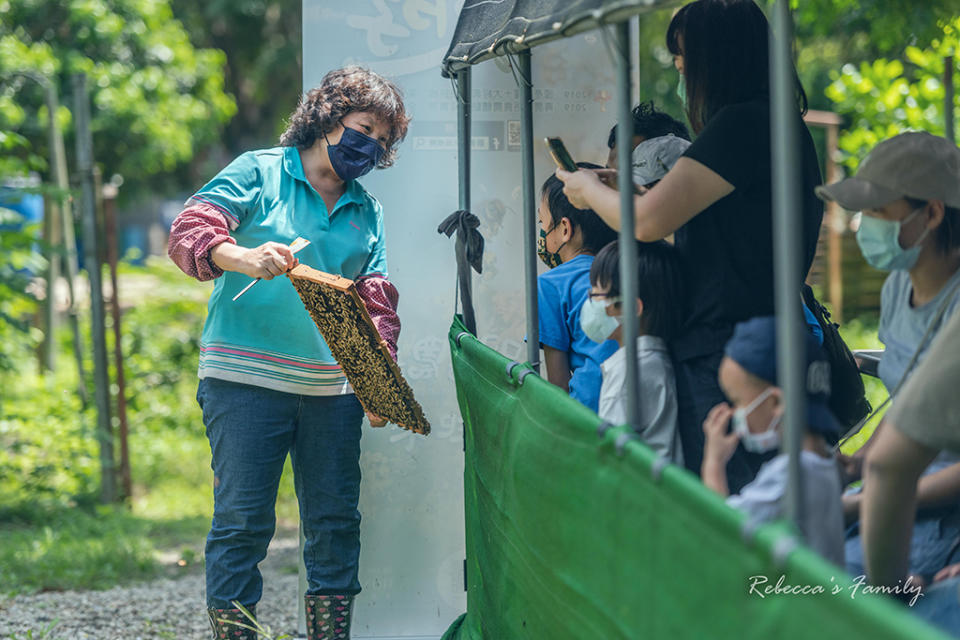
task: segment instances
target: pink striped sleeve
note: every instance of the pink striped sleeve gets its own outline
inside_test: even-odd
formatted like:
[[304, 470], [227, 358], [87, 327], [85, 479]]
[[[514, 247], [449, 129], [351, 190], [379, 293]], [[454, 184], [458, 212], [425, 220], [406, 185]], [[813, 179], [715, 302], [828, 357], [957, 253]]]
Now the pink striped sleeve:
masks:
[[229, 223], [222, 213], [212, 206], [192, 200], [188, 205], [176, 218], [171, 227], [168, 243], [168, 255], [172, 260], [184, 273], [201, 281], [213, 280], [223, 274], [223, 270], [214, 264], [210, 256], [210, 250], [222, 242], [237, 243], [229, 234]]
[[397, 289], [385, 278], [381, 276], [364, 276], [357, 280], [355, 284], [357, 291], [381, 337], [385, 341], [392, 356], [396, 361], [397, 353], [397, 343], [401, 327], [397, 311], [399, 296]]

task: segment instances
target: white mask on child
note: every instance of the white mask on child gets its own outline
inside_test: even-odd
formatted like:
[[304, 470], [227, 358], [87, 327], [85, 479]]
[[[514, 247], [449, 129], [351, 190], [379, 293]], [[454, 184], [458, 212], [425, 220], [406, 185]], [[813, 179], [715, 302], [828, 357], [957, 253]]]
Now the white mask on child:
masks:
[[754, 410], [773, 392], [774, 387], [770, 386], [746, 407], [735, 410], [732, 416], [733, 431], [739, 435], [742, 443], [747, 451], [755, 453], [764, 453], [778, 449], [781, 441], [780, 433], [778, 427], [782, 416], [775, 417], [770, 423], [766, 431], [754, 433], [749, 430], [747, 416]]
[[606, 310], [608, 306], [617, 302], [619, 298], [611, 298], [604, 301], [592, 299], [588, 296], [581, 309], [580, 318], [581, 327], [588, 338], [597, 343], [604, 343], [620, 325], [620, 319], [607, 315]]

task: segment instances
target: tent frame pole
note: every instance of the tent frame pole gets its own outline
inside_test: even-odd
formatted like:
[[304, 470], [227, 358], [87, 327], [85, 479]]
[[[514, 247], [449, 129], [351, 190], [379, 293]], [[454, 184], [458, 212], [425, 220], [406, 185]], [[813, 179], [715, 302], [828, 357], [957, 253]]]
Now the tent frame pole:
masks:
[[540, 374], [537, 285], [537, 238], [536, 234], [537, 216], [537, 204], [535, 195], [533, 115], [533, 96], [531, 54], [528, 49], [517, 54], [521, 89], [521, 144], [523, 212], [524, 270], [526, 304], [527, 338], [527, 359], [534, 371]]
[[472, 88], [470, 67], [466, 67], [456, 72], [456, 80], [458, 92], [458, 168], [459, 190], [459, 209], [470, 211], [471, 189], [470, 177], [471, 163], [471, 92]]
[[799, 532], [803, 517], [803, 492], [800, 457], [806, 421], [806, 392], [804, 338], [802, 334], [800, 288], [803, 278], [801, 263], [803, 230], [801, 222], [801, 175], [798, 157], [800, 146], [800, 120], [797, 113], [795, 78], [792, 61], [792, 31], [791, 16], [787, 0], [773, 0], [770, 43], [771, 133], [774, 250], [775, 300], [777, 336], [777, 375], [786, 400], [783, 420], [784, 448], [788, 456], [788, 482], [786, 494], [787, 515]]
[[623, 341], [625, 349], [627, 400], [627, 419], [633, 430], [640, 427], [639, 382], [640, 371], [637, 356], [637, 338], [639, 331], [639, 322], [635, 312], [635, 301], [638, 296], [637, 245], [635, 238], [634, 191], [632, 171], [633, 130], [630, 53], [631, 49], [630, 22], [621, 22], [616, 25], [615, 30], [617, 61], [617, 91], [618, 123], [617, 130], [618, 184], [620, 196], [620, 218], [619, 247]]
[[[457, 104], [458, 160], [459, 210], [470, 211], [470, 176], [472, 136], [471, 131], [471, 72], [469, 67], [457, 72], [455, 79], [458, 97]], [[472, 295], [472, 273], [466, 257], [467, 248], [467, 239], [462, 232], [458, 232], [456, 238], [457, 272], [458, 286], [460, 293], [464, 323], [468, 331], [474, 335], [478, 335]]]

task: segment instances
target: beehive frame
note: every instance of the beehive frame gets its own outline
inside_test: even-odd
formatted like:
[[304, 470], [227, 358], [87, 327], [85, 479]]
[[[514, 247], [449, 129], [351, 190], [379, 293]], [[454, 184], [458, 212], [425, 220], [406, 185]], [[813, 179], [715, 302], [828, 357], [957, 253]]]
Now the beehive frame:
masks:
[[301, 264], [287, 274], [313, 320], [366, 411], [384, 418], [405, 429], [425, 435], [430, 432], [430, 425], [413, 393], [371, 319], [351, 279], [322, 272]]

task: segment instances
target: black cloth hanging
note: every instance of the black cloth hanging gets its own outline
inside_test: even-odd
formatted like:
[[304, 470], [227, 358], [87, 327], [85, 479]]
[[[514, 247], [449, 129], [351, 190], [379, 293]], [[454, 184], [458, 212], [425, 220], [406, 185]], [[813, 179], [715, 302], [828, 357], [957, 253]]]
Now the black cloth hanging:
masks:
[[457, 279], [459, 294], [465, 325], [472, 334], [477, 335], [475, 315], [472, 299], [472, 289], [470, 271], [472, 267], [478, 274], [482, 272], [482, 264], [484, 245], [484, 238], [479, 231], [480, 221], [477, 216], [465, 210], [458, 210], [451, 214], [441, 222], [437, 231], [450, 237], [456, 232], [455, 246], [457, 265]]

